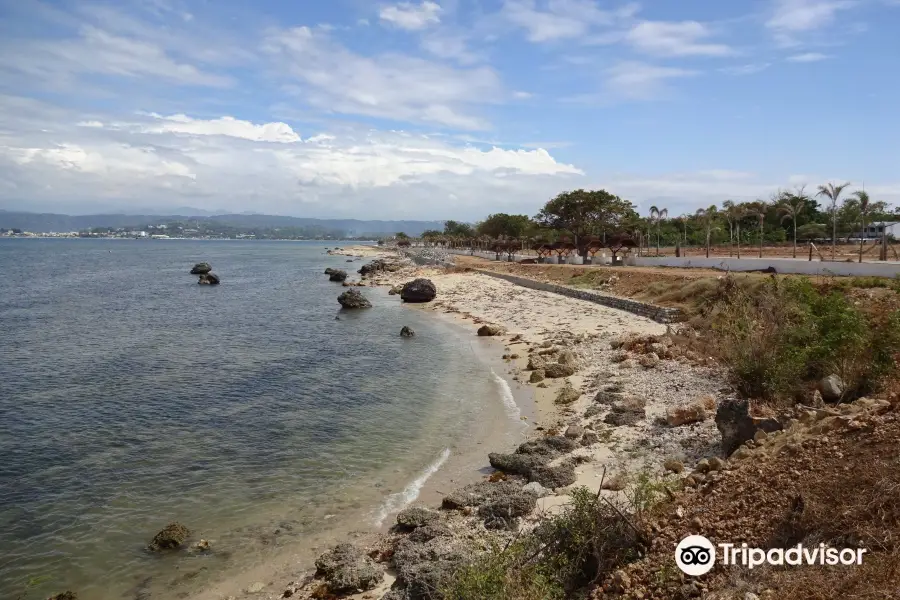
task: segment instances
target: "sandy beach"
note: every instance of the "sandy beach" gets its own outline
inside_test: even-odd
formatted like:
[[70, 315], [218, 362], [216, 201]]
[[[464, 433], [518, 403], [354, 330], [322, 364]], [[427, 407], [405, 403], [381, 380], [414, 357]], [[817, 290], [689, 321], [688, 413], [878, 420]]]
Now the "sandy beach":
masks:
[[[551, 462], [551, 466], [575, 460], [575, 483], [549, 491], [538, 501], [537, 510], [524, 519], [525, 527], [533, 526], [545, 513], [559, 510], [568, 503], [571, 489], [584, 486], [612, 497], [626, 493], [625, 482], [641, 473], [658, 476], [679, 465], [689, 466], [717, 452], [719, 435], [711, 417], [724, 392], [724, 374], [698, 356], [661, 358], [655, 353], [627, 351], [629, 341], [651, 336], [661, 355], [667, 356], [667, 326], [634, 314], [550, 293], [523, 288], [504, 280], [459, 269], [415, 265], [407, 260], [402, 268], [368, 277], [364, 285], [394, 287], [419, 277], [430, 279], [438, 290], [434, 302], [407, 306], [411, 310], [424, 310], [468, 325], [474, 337], [478, 328], [486, 324], [501, 327], [502, 333], [491, 338], [499, 342], [506, 370], [505, 376], [533, 393], [535, 412], [526, 438], [538, 440], [549, 434], [581, 440], [581, 446], [568, 455]], [[545, 355], [549, 361], [565, 352], [576, 373], [566, 377], [537, 379], [528, 363]], [[398, 252], [367, 246], [353, 246], [331, 252], [349, 256], [398, 261]], [[667, 422], [667, 415], [679, 407], [706, 405], [700, 417], [680, 427]], [[478, 531], [475, 538], [484, 540], [485, 531], [478, 519], [456, 515], [446, 518], [453, 526]], [[392, 575], [376, 588], [354, 598], [380, 598], [394, 580]], [[426, 499], [435, 495], [424, 493], [417, 505], [428, 506]], [[498, 452], [508, 452], [512, 448], [490, 448]], [[301, 594], [305, 587], [288, 588]]]

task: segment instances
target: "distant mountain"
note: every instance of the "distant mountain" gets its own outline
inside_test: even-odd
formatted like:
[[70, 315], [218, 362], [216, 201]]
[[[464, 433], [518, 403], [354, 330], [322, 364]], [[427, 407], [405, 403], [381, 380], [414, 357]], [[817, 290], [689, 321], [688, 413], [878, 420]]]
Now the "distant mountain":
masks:
[[339, 219], [321, 219], [255, 214], [228, 214], [212, 215], [190, 214], [149, 215], [105, 214], [71, 216], [62, 214], [21, 212], [0, 210], [0, 228], [15, 228], [38, 233], [79, 231], [97, 227], [139, 227], [175, 221], [207, 221], [240, 228], [314, 227], [328, 231], [341, 232], [349, 237], [391, 234], [402, 231], [411, 236], [416, 236], [429, 229], [443, 230], [443, 221], [394, 221]]

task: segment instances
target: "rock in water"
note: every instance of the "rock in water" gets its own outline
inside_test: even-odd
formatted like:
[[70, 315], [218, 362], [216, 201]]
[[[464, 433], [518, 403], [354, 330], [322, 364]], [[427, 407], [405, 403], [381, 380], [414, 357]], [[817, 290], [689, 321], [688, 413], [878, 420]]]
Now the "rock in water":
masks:
[[490, 324], [485, 324], [480, 327], [477, 331], [477, 336], [496, 336], [501, 335], [506, 332], [501, 326]]
[[348, 275], [346, 271], [340, 270], [333, 270], [330, 274], [329, 281], [341, 282], [345, 281]]
[[401, 299], [405, 302], [418, 303], [431, 302], [436, 296], [436, 287], [429, 279], [419, 278], [404, 284], [400, 292]]
[[369, 308], [372, 306], [366, 297], [357, 289], [351, 288], [344, 292], [337, 298], [342, 307], [346, 309]]
[[181, 523], [173, 522], [168, 525], [155, 536], [147, 547], [152, 551], [157, 552], [167, 550], [176, 549], [181, 546], [190, 534], [189, 529]]
[[211, 273], [200, 275], [198, 283], [202, 285], [218, 285], [220, 282], [219, 277]]
[[211, 272], [211, 265], [205, 262], [201, 262], [194, 265], [189, 274], [196, 275], [202, 275], [207, 274]]
[[409, 327], [407, 326], [403, 326], [400, 333], [401, 337], [411, 337], [415, 336], [415, 332]]
[[324, 274], [329, 275], [330, 275], [336, 271], [336, 269], [329, 267], [324, 270]]
[[46, 600], [77, 600], [77, 595], [73, 592], [67, 590], [67, 591], [51, 596]]

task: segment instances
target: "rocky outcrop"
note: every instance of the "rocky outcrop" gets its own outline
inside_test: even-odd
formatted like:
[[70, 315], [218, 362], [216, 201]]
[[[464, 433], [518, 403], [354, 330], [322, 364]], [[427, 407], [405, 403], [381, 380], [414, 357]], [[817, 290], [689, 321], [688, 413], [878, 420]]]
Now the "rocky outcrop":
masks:
[[173, 522], [168, 525], [155, 536], [148, 545], [148, 549], [155, 552], [177, 549], [185, 542], [190, 535], [190, 530], [182, 524], [177, 522]]
[[564, 434], [566, 438], [571, 439], [577, 439], [581, 437], [584, 433], [584, 429], [582, 426], [575, 424], [569, 426], [566, 430]]
[[530, 383], [538, 383], [544, 380], [546, 377], [544, 369], [540, 369], [532, 370], [529, 380]]
[[418, 527], [435, 524], [439, 520], [440, 516], [437, 512], [421, 507], [410, 507], [403, 510], [398, 513], [396, 521], [398, 526], [405, 529], [414, 529]]
[[219, 277], [211, 273], [210, 273], [200, 275], [198, 283], [202, 285], [219, 285], [220, 281]]
[[413, 337], [416, 335], [415, 334], [414, 330], [407, 326], [403, 326], [401, 329], [400, 334], [401, 337]]
[[516, 519], [530, 514], [536, 506], [537, 496], [524, 491], [520, 493], [497, 499], [481, 506], [478, 512], [479, 516], [484, 519], [484, 524], [487, 529], [514, 529]]
[[338, 296], [338, 301], [344, 309], [350, 309], [369, 308], [372, 306], [368, 299], [357, 289], [349, 289]]
[[78, 597], [76, 593], [67, 590], [67, 591], [51, 596], [46, 600], [78, 600]]
[[722, 447], [726, 454], [731, 454], [743, 443], [754, 438], [758, 431], [763, 431], [768, 433], [782, 429], [782, 425], [775, 419], [751, 416], [751, 409], [749, 401], [745, 399], [733, 399], [721, 402], [717, 409], [715, 421], [722, 438]]
[[541, 465], [533, 469], [529, 475], [529, 480], [538, 482], [543, 486], [549, 488], [562, 488], [574, 484], [576, 480], [576, 475], [574, 469], [574, 464], [570, 461], [566, 461], [556, 466]]
[[323, 578], [328, 587], [329, 591], [335, 594], [344, 594], [370, 590], [380, 583], [383, 577], [383, 569], [361, 550], [351, 544], [343, 543], [322, 555], [316, 560], [317, 576]]
[[211, 272], [212, 268], [210, 264], [205, 262], [201, 262], [194, 265], [189, 274], [196, 275], [202, 275], [207, 274]]
[[468, 507], [479, 507], [495, 500], [519, 493], [522, 489], [522, 485], [513, 481], [500, 481], [496, 482], [482, 481], [458, 489], [444, 497], [442, 501], [442, 509], [460, 509]]
[[362, 266], [358, 271], [358, 272], [362, 277], [366, 277], [372, 274], [386, 270], [387, 261], [380, 259], [376, 259]]
[[666, 417], [666, 421], [669, 426], [675, 427], [704, 421], [713, 414], [716, 408], [716, 399], [710, 396], [706, 396], [688, 404], [672, 407], [667, 410]]
[[633, 426], [646, 417], [646, 400], [634, 396], [628, 396], [613, 402], [610, 413], [608, 413], [604, 419], [605, 423], [615, 426]]
[[336, 271], [338, 271], [336, 269], [329, 267], [324, 270], [324, 274], [329, 275], [330, 275]]
[[401, 301], [412, 303], [424, 303], [431, 302], [436, 296], [437, 291], [435, 286], [430, 280], [422, 278], [418, 278], [403, 285], [400, 292]]
[[343, 282], [347, 279], [348, 275], [346, 271], [342, 270], [333, 270], [329, 275], [329, 280], [336, 282]]
[[480, 327], [477, 331], [478, 336], [488, 337], [502, 335], [505, 333], [505, 329], [499, 325], [491, 324], [485, 324]]
[[403, 288], [403, 284], [399, 284], [394, 286], [389, 290], [388, 294], [391, 295], [399, 295]]

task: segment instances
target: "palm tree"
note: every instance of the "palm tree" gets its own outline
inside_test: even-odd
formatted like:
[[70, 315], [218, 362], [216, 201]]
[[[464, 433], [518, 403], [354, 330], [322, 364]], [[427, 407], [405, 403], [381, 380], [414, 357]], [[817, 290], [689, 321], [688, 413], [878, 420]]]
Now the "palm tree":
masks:
[[740, 258], [740, 222], [746, 215], [746, 210], [743, 204], [736, 204], [731, 200], [727, 200], [723, 202], [725, 219], [729, 222], [731, 247], [729, 257], [733, 254], [735, 238], [737, 241], [737, 258]]
[[830, 182], [827, 184], [818, 186], [817, 196], [825, 196], [830, 200], [833, 226], [832, 239], [832, 261], [836, 261], [836, 238], [837, 216], [837, 204], [841, 194], [846, 187], [851, 186], [849, 182], [837, 186]]
[[655, 206], [651, 206], [650, 211], [650, 220], [656, 225], [657, 233], [656, 256], [659, 256], [660, 244], [660, 225], [662, 220], [667, 216], [668, 212], [667, 208], [659, 208]]
[[712, 205], [705, 209], [702, 208], [697, 210], [696, 214], [701, 219], [706, 231], [706, 258], [709, 258], [710, 254], [710, 244], [711, 232], [713, 228], [713, 225], [718, 215], [718, 208], [714, 205]]
[[759, 199], [755, 202], [747, 204], [747, 215], [757, 217], [759, 225], [759, 258], [762, 258], [763, 253], [764, 222], [768, 211], [769, 205], [767, 201]]
[[688, 216], [683, 214], [676, 218], [681, 222], [683, 228], [684, 238], [684, 245], [687, 246], [687, 228]]
[[805, 186], [801, 186], [794, 192], [785, 192], [780, 195], [780, 201], [777, 207], [778, 214], [781, 215], [781, 222], [791, 218], [793, 226], [793, 258], [797, 257], [797, 217], [805, 210], [807, 203], [810, 199], [805, 193]]
[[863, 190], [861, 190], [854, 193], [854, 195], [858, 200], [862, 226], [861, 231], [864, 233], [860, 237], [859, 262], [862, 262], [864, 239], [864, 235], [867, 226], [866, 219], [871, 207], [870, 197], [868, 193]]

